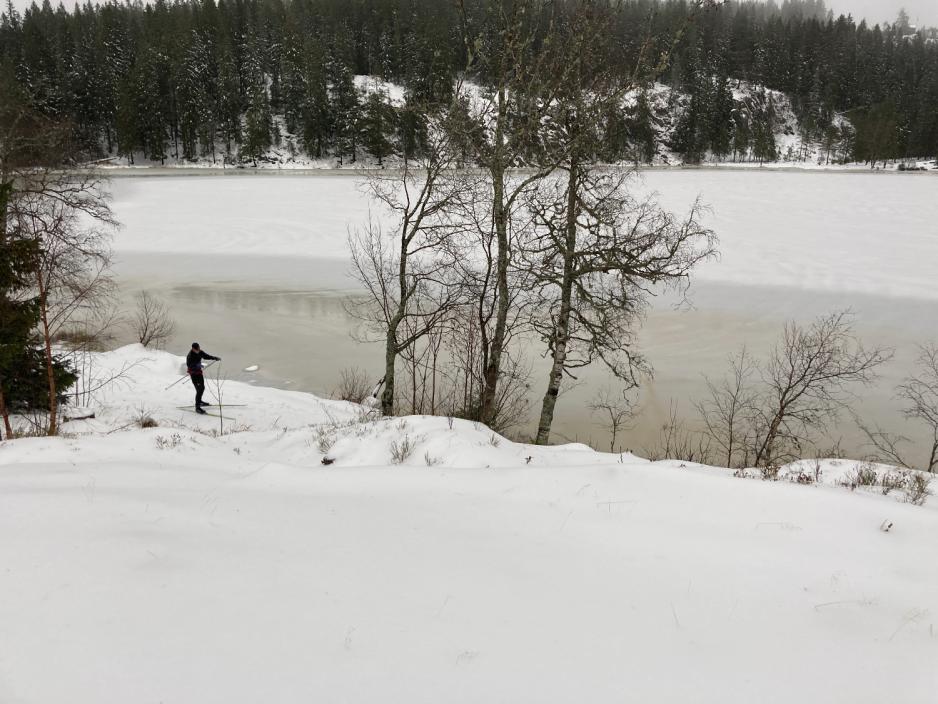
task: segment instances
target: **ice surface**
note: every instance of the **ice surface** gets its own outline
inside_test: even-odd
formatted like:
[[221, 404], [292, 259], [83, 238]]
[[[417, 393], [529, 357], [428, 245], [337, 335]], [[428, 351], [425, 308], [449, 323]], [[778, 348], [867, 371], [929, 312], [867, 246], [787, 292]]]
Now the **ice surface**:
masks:
[[[705, 221], [719, 234], [720, 259], [701, 266], [696, 274], [701, 280], [829, 291], [852, 291], [880, 295], [938, 299], [938, 286], [934, 285], [938, 255], [938, 177], [928, 174], [734, 171], [700, 169], [643, 172], [644, 188], [660, 192], [664, 205], [678, 212], [685, 211], [699, 194], [712, 211]], [[380, 220], [384, 214], [368, 199], [361, 181], [350, 176], [260, 176], [119, 178], [112, 181], [115, 215], [124, 224], [114, 240], [118, 252], [166, 252], [209, 257], [224, 253], [299, 258], [348, 260], [348, 234], [371, 217]]]

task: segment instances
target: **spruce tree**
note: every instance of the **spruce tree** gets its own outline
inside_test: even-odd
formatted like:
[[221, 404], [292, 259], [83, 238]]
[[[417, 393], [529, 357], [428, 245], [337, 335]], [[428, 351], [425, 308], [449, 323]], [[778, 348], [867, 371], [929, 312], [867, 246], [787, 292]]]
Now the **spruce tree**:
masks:
[[634, 160], [638, 162], [651, 163], [657, 151], [655, 124], [655, 119], [645, 90], [639, 90], [635, 104], [630, 111], [628, 126], [629, 139]]
[[272, 125], [266, 93], [260, 86], [254, 86], [251, 90], [251, 97], [245, 119], [245, 124], [240, 154], [242, 158], [250, 159], [255, 167], [258, 159], [264, 157], [272, 142]]
[[383, 159], [392, 153], [392, 145], [389, 138], [394, 120], [394, 111], [389, 103], [386, 93], [379, 89], [371, 92], [366, 99], [363, 111], [361, 129], [363, 145], [372, 157], [376, 158], [379, 166], [383, 166]]
[[[370, 72], [404, 85], [419, 105], [448, 104], [456, 76], [466, 63], [460, 16], [453, 3], [424, 0], [387, 0], [220, 3], [182, 0], [178, 2], [82, 4], [69, 11], [44, 2], [20, 12], [8, 4], [0, 13], [0, 64], [11, 67], [40, 112], [71, 122], [86, 154], [115, 149], [129, 159], [136, 153], [158, 160], [171, 156], [189, 158], [214, 151], [216, 131], [230, 153], [238, 143], [253, 99], [247, 60], [253, 52], [264, 75], [271, 114], [283, 114], [290, 132], [300, 136], [308, 153], [322, 156], [334, 147], [344, 158], [355, 157], [357, 113], [346, 78]], [[851, 114], [891, 101], [896, 111], [895, 156], [934, 156], [938, 146], [938, 43], [928, 29], [915, 30], [903, 17], [893, 24], [875, 26], [846, 17], [818, 17], [816, 0], [775, 3], [724, 3], [697, 18], [676, 47], [662, 44], [666, 31], [647, 39], [645, 14], [652, 9], [663, 28], [679, 24], [684, 4], [662, 0], [624, 3], [621, 42], [609, 70], [624, 72], [640, 58], [668, 54], [671, 67], [667, 75], [672, 88], [695, 96], [697, 110], [686, 116], [682, 150], [692, 161], [710, 152], [719, 157], [727, 150], [742, 158], [741, 120], [726, 120], [725, 77], [788, 94], [797, 110], [805, 146], [822, 139], [835, 114]], [[487, 3], [475, 0], [466, 4], [471, 15]]]
[[715, 80], [709, 108], [708, 131], [709, 148], [716, 160], [723, 160], [732, 150], [732, 131], [734, 102], [727, 77], [721, 77]]
[[331, 105], [333, 118], [334, 142], [336, 151], [340, 164], [344, 163], [344, 157], [348, 155], [352, 164], [356, 162], [361, 116], [358, 91], [354, 83], [352, 72], [348, 65], [334, 57], [330, 62]]
[[324, 51], [320, 41], [312, 39], [306, 42], [302, 81], [303, 89], [301, 108], [301, 123], [304, 148], [309, 155], [318, 158], [324, 157], [330, 145], [334, 119], [328, 88]]
[[760, 165], [767, 161], [773, 161], [777, 159], [777, 145], [775, 137], [775, 113], [773, 97], [761, 90], [757, 95], [757, 103], [753, 123], [753, 139], [752, 146], [753, 156], [759, 161]]
[[752, 141], [752, 133], [751, 114], [749, 108], [743, 105], [733, 109], [732, 146], [734, 157], [734, 161], [742, 159], [747, 161]]
[[397, 137], [401, 156], [407, 164], [409, 160], [421, 157], [425, 151], [428, 135], [428, 128], [424, 110], [422, 107], [412, 102], [412, 96], [408, 95], [405, 105], [398, 110], [396, 115], [397, 123]]

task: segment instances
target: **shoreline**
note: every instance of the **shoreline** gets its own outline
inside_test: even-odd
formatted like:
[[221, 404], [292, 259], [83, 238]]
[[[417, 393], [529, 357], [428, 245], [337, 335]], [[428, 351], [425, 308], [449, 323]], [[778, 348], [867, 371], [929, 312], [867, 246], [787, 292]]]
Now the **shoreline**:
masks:
[[[174, 166], [113, 166], [103, 167], [91, 165], [87, 169], [102, 176], [121, 178], [154, 178], [180, 176], [218, 177], [222, 176], [239, 177], [260, 175], [269, 176], [284, 176], [362, 178], [382, 174], [402, 173], [400, 166], [381, 169], [366, 167], [353, 168], [309, 167], [288, 168], [268, 167]], [[917, 171], [913, 170], [855, 168], [851, 167], [808, 167], [788, 165], [750, 165], [728, 164], [684, 165], [643, 165], [633, 169], [637, 172], [697, 171], [731, 171], [736, 172], [868, 175], [938, 176], [938, 170]], [[518, 168], [510, 170], [517, 174], [533, 173], [535, 169]], [[479, 169], [471, 168], [464, 171], [473, 172]]]

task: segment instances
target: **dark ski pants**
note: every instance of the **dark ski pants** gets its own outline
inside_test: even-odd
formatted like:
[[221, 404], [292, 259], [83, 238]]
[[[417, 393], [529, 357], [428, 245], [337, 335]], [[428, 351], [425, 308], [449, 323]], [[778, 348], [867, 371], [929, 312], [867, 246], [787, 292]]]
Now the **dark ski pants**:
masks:
[[202, 397], [205, 389], [204, 376], [201, 374], [191, 374], [191, 380], [196, 390], [195, 403], [196, 410], [202, 405]]

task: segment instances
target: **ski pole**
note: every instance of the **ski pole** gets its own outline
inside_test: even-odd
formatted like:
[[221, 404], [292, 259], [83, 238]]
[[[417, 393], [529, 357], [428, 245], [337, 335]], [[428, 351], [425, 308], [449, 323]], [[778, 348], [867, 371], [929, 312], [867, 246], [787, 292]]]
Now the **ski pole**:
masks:
[[[164, 388], [164, 391], [171, 388], [191, 375], [187, 373], [168, 386]], [[213, 365], [217, 360], [211, 360], [203, 369], [203, 371]]]

